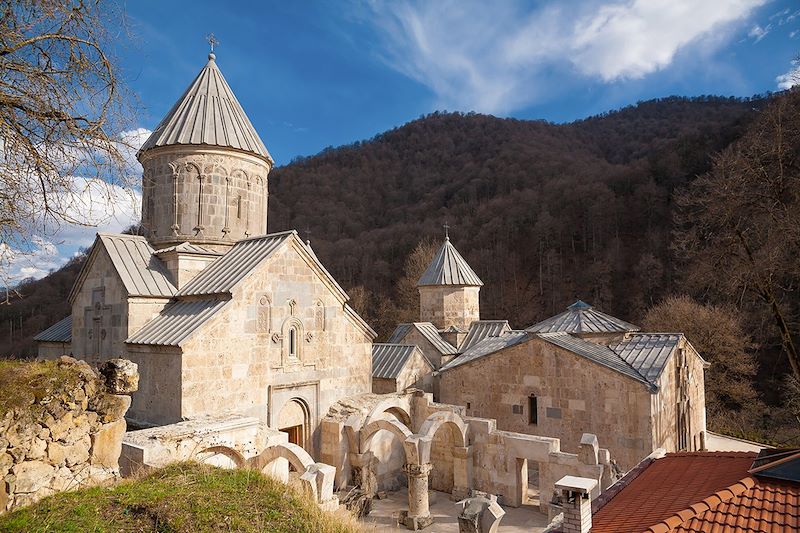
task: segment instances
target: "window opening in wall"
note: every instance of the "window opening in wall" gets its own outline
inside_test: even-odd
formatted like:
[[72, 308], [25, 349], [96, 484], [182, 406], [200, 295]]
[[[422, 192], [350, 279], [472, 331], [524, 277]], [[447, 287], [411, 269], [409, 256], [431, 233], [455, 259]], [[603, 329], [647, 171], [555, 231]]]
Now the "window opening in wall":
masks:
[[466, 408], [469, 409], [471, 408], [471, 404], [470, 402], [466, 402]]
[[522, 414], [522, 405], [512, 405], [512, 413], [515, 414]]
[[533, 395], [528, 397], [529, 419], [529, 424], [538, 424], [538, 412], [537, 397]]
[[289, 330], [289, 356], [297, 358], [297, 332], [296, 328], [292, 327]]

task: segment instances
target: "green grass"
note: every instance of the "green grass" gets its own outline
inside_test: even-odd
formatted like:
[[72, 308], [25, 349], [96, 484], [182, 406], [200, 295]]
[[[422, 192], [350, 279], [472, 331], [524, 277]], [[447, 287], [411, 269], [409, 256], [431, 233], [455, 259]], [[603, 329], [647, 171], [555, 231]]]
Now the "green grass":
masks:
[[[64, 394], [72, 391], [81, 383], [82, 377], [77, 368], [71, 365], [61, 366], [55, 360], [39, 361], [0, 360], [0, 417], [4, 416], [9, 410], [29, 408], [33, 411], [41, 410], [41, 400], [53, 394]], [[31, 416], [37, 416], [36, 412], [31, 412]]]
[[127, 480], [110, 487], [97, 487], [50, 496], [34, 505], [0, 516], [0, 532], [73, 532], [77, 533], [102, 532], [210, 532], [214, 531], [310, 533], [354, 533], [360, 531], [357, 523], [344, 513], [332, 514], [322, 512], [312, 503], [302, 498], [287, 485], [252, 470], [227, 470], [191, 462], [174, 464], [135, 480]]

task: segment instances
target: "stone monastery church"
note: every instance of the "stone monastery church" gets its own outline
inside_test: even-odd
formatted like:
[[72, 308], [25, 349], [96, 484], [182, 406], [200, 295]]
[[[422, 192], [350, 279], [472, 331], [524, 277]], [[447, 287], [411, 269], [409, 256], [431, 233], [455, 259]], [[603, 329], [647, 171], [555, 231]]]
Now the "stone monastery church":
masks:
[[462, 498], [476, 490], [500, 496], [502, 504], [522, 505], [529, 496], [529, 482], [541, 491], [540, 505], [546, 509], [557, 479], [565, 475], [589, 477], [594, 496], [613, 482], [620, 469], [630, 469], [656, 449], [693, 450], [705, 448], [704, 361], [680, 333], [647, 333], [578, 301], [561, 314], [519, 331], [504, 320], [481, 320], [479, 298], [482, 281], [447, 238], [419, 282], [420, 322], [399, 325], [387, 344], [373, 344], [377, 333], [349, 306], [347, 294], [295, 231], [267, 234], [268, 176], [274, 162], [217, 66], [213, 51], [204, 67], [138, 152], [143, 172], [143, 236], [98, 234], [69, 297], [72, 315], [37, 335], [40, 358], [69, 354], [94, 364], [119, 356], [138, 364], [140, 388], [132, 397], [121, 464], [158, 466], [171, 460], [193, 458], [231, 466], [252, 465], [286, 477], [289, 465], [307, 477], [320, 504], [333, 501], [332, 490], [356, 484], [368, 494], [408, 485], [407, 526], [414, 530], [429, 524], [427, 486]]

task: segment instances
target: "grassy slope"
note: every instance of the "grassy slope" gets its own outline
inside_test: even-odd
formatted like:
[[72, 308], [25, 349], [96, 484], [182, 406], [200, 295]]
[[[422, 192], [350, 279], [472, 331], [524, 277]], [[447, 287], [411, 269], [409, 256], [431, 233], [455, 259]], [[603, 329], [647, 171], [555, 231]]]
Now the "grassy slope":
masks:
[[308, 533], [359, 532], [357, 525], [346, 517], [322, 512], [315, 505], [301, 498], [284, 484], [253, 471], [243, 470], [225, 470], [195, 463], [178, 463], [156, 471], [138, 480], [127, 480], [111, 487], [97, 487], [59, 494], [45, 499], [34, 505], [0, 517], [0, 532], [129, 532], [134, 531], [187, 532], [220, 531]]

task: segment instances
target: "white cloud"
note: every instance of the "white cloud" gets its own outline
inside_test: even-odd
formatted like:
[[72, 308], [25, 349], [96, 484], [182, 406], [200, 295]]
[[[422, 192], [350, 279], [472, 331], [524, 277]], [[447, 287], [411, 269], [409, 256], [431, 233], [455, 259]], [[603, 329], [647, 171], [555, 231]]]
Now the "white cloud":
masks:
[[[42, 227], [47, 231], [45, 235], [34, 235], [27, 241], [23, 240], [18, 243], [0, 243], [0, 281], [12, 285], [26, 278], [40, 278], [63, 265], [80, 249], [90, 246], [98, 232], [119, 233], [139, 221], [141, 217], [141, 194], [138, 188], [124, 187], [95, 178], [76, 176], [67, 176], [65, 186], [56, 198], [51, 198], [65, 214], [65, 218], [76, 222], [71, 224], [64, 223], [56, 227]], [[138, 182], [141, 169], [134, 155], [150, 134], [149, 130], [139, 128], [120, 133], [121, 142], [119, 147], [129, 164], [131, 171], [137, 174], [131, 179], [119, 180], [123, 183]]]
[[393, 68], [429, 87], [439, 98], [438, 106], [494, 113], [507, 112], [538, 100], [548, 87], [542, 87], [547, 74], [567, 70], [607, 82], [623, 79], [640, 78], [670, 65], [679, 51], [700, 42], [707, 48], [724, 41], [720, 36], [729, 34], [734, 23], [742, 21], [767, 0], [642, 0], [609, 2], [601, 6], [590, 0], [581, 0], [571, 3], [551, 1], [530, 11], [528, 2], [463, 1], [370, 3], [372, 11], [367, 20], [377, 27], [384, 42], [381, 57]]
[[765, 28], [757, 24], [755, 24], [748, 33], [748, 37], [752, 37], [757, 44], [762, 39], [772, 30], [772, 25], [768, 24]]
[[777, 76], [776, 79], [778, 89], [782, 90], [786, 90], [792, 87], [800, 84], [800, 61], [794, 60], [796, 61], [792, 61], [792, 68], [784, 74]]

